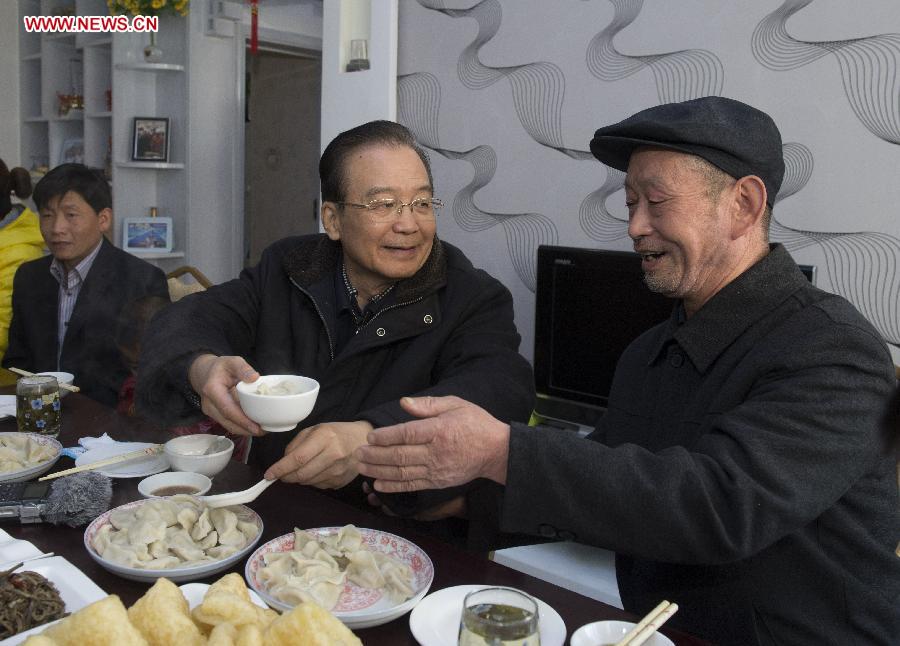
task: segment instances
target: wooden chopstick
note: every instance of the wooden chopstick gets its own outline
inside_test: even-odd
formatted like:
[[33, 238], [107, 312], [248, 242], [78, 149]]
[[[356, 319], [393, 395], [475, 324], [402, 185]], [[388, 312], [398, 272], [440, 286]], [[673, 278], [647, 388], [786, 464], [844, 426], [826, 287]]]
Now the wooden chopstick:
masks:
[[159, 444], [114, 456], [113, 457], [77, 467], [72, 468], [41, 477], [37, 480], [42, 481], [85, 471], [93, 470], [98, 468], [132, 460], [148, 456], [157, 455], [163, 451], [163, 445]]
[[[33, 373], [20, 369], [13, 367], [7, 368], [9, 371], [20, 375], [28, 377], [41, 376], [36, 373]], [[80, 387], [60, 382], [58, 382], [59, 387], [68, 391], [73, 392], [80, 392]]]
[[648, 614], [618, 642], [614, 646], [638, 646], [644, 643], [648, 639], [670, 618], [677, 612], [678, 608], [677, 604], [664, 600]]

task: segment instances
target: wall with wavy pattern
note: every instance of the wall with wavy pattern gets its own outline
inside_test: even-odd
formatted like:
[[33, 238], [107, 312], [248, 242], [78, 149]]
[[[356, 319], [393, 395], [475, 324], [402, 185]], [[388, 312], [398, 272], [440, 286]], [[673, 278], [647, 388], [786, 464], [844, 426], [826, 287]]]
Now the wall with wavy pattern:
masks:
[[774, 208], [772, 239], [786, 245], [798, 262], [818, 265], [818, 285], [848, 298], [878, 328], [900, 364], [900, 14], [895, 0], [678, 0], [400, 0], [398, 117], [432, 153], [437, 193], [447, 204], [439, 222], [439, 236], [463, 248], [477, 264], [500, 278], [513, 292], [524, 354], [532, 356], [536, 246], [543, 243], [630, 250], [626, 229], [622, 174], [592, 159], [587, 146], [594, 130], [650, 105], [716, 94], [749, 102], [772, 114], [782, 132], [788, 172]]

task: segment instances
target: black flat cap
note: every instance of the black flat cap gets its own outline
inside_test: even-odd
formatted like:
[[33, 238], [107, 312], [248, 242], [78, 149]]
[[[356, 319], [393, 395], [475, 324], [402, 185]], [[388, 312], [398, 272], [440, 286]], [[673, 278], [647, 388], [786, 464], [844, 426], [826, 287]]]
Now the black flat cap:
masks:
[[767, 192], [767, 203], [772, 205], [782, 182], [784, 171], [781, 135], [772, 118], [764, 112], [738, 101], [723, 97], [709, 96], [682, 102], [665, 104], [646, 109], [618, 123], [598, 129], [590, 143], [591, 152], [600, 161], [616, 169], [627, 171], [630, 156], [636, 148], [643, 146], [660, 147], [699, 156], [735, 178], [754, 174], [764, 181]]

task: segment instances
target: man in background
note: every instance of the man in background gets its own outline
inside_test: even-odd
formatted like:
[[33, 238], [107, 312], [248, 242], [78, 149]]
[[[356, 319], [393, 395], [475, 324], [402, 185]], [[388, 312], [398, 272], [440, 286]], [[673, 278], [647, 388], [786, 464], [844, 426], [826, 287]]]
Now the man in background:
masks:
[[784, 173], [780, 133], [769, 116], [745, 104], [716, 96], [654, 107], [596, 132], [590, 150], [604, 163], [627, 172], [625, 190], [632, 239], [649, 288], [677, 300], [670, 320], [647, 331], [628, 347], [618, 362], [607, 411], [587, 441], [569, 432], [505, 423], [460, 398], [404, 399], [404, 410], [422, 419], [375, 430], [357, 453], [362, 474], [375, 478], [376, 492], [392, 492], [451, 486], [483, 477], [506, 488], [496, 508], [501, 529], [582, 542], [617, 551], [617, 577], [624, 608], [641, 616], [665, 598], [681, 608], [670, 623], [716, 643], [733, 645], [834, 644], [895, 644], [900, 631], [900, 560], [894, 555], [900, 524], [895, 455], [885, 453], [878, 424], [896, 377], [885, 342], [848, 301], [811, 286], [782, 245], [768, 243], [770, 212]]
[[33, 197], [38, 210], [41, 233], [51, 255], [21, 265], [15, 274], [12, 301], [13, 312], [9, 333], [9, 345], [2, 362], [3, 367], [15, 367], [33, 372], [50, 371], [71, 371], [82, 393], [108, 406], [116, 407], [119, 390], [130, 372], [115, 343], [114, 330], [121, 309], [129, 302], [151, 294], [169, 300], [166, 279], [161, 270], [111, 244], [105, 237], [112, 224], [112, 200], [109, 184], [100, 174], [80, 164], [63, 164], [48, 172], [35, 186]]

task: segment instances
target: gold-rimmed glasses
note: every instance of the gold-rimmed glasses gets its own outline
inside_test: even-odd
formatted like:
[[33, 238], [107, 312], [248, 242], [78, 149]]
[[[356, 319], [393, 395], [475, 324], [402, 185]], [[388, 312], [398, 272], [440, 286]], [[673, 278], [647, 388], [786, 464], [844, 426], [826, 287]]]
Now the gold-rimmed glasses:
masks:
[[443, 203], [440, 199], [427, 197], [413, 199], [410, 203], [404, 203], [399, 200], [391, 198], [376, 199], [367, 203], [341, 202], [335, 204], [363, 209], [372, 220], [379, 223], [392, 221], [400, 217], [404, 207], [409, 207], [413, 216], [422, 221], [433, 220]]

